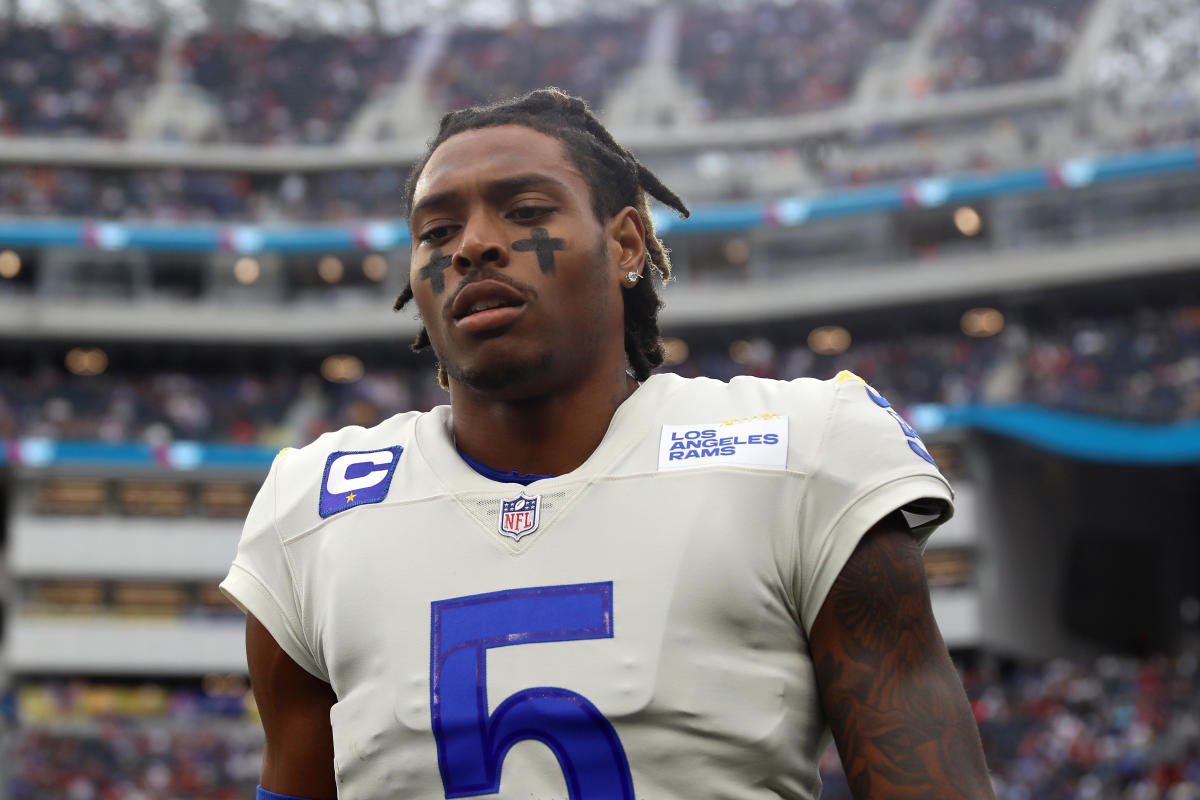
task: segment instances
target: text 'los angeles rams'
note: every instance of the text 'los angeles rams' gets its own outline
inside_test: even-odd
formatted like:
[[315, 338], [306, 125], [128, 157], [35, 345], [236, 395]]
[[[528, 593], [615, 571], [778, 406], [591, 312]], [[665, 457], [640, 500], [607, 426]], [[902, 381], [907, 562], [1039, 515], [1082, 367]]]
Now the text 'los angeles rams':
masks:
[[668, 459], [672, 461], [719, 456], [732, 456], [736, 454], [739, 447], [758, 445], [775, 445], [779, 443], [779, 436], [773, 433], [727, 436], [718, 436], [717, 430], [698, 430], [672, 431]]

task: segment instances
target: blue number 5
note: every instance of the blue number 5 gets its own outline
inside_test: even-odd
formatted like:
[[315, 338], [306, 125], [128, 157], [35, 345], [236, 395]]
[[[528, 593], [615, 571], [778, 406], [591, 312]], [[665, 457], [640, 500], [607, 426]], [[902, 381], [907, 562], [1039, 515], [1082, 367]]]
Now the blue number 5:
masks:
[[508, 590], [432, 602], [431, 677], [432, 725], [446, 798], [498, 793], [501, 765], [510, 747], [527, 738], [543, 742], [555, 754], [565, 778], [571, 800], [633, 800], [634, 795], [627, 757], [613, 727], [589, 700], [577, 693], [558, 687], [532, 687], [510, 695], [488, 716], [486, 651], [491, 647], [612, 637], [612, 582]]

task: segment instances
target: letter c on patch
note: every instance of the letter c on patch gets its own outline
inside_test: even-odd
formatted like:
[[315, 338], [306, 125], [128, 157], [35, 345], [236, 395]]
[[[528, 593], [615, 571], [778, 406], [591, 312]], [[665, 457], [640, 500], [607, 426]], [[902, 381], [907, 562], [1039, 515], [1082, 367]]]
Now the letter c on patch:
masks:
[[[345, 454], [333, 460], [329, 467], [326, 489], [332, 494], [342, 494], [357, 491], [377, 485], [385, 479], [390, 471], [384, 466], [392, 463], [396, 454], [390, 450], [383, 450], [378, 452]], [[352, 478], [347, 476], [352, 467], [367, 464], [375, 465], [379, 468], [372, 469], [361, 475]]]

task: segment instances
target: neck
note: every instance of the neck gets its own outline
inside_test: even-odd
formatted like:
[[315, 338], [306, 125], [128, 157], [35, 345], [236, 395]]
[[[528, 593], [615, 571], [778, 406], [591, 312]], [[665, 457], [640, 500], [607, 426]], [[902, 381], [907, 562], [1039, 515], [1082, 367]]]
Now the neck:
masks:
[[619, 372], [574, 387], [571, 391], [546, 394], [518, 400], [493, 400], [456, 384], [451, 386], [454, 440], [461, 452], [490, 467], [507, 472], [515, 470], [521, 473], [561, 475], [577, 468], [591, 455], [605, 435], [617, 407], [636, 390], [638, 383], [621, 368]]

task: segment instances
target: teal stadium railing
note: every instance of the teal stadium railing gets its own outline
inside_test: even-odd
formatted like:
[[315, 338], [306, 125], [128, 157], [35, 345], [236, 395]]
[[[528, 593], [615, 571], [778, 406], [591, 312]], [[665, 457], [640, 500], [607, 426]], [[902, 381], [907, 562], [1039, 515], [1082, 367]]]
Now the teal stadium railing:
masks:
[[[922, 435], [965, 429], [985, 431], [1014, 439], [1055, 454], [1083, 461], [1154, 466], [1200, 463], [1200, 419], [1169, 423], [1140, 423], [1090, 416], [1031, 405], [991, 406], [952, 406], [926, 404], [910, 407], [907, 414]], [[161, 445], [25, 438], [6, 439], [0, 447], [0, 465], [35, 467], [153, 468], [184, 471], [266, 470], [279, 450], [257, 446], [179, 441]]]
[[[1092, 185], [1200, 170], [1200, 149], [1192, 145], [1129, 152], [1105, 157], [1069, 159], [1050, 166], [979, 174], [951, 175], [817, 193], [774, 200], [698, 207], [688, 220], [680, 220], [665, 212], [656, 212], [655, 223], [661, 234], [730, 232], [776, 226], [793, 226], [816, 220], [913, 208], [926, 208], [997, 196], [1080, 188]], [[70, 246], [114, 250], [133, 249], [155, 251], [323, 253], [389, 249], [408, 245], [411, 239], [404, 220], [370, 221], [336, 225], [170, 224], [94, 221], [0, 219], [0, 247]]]

